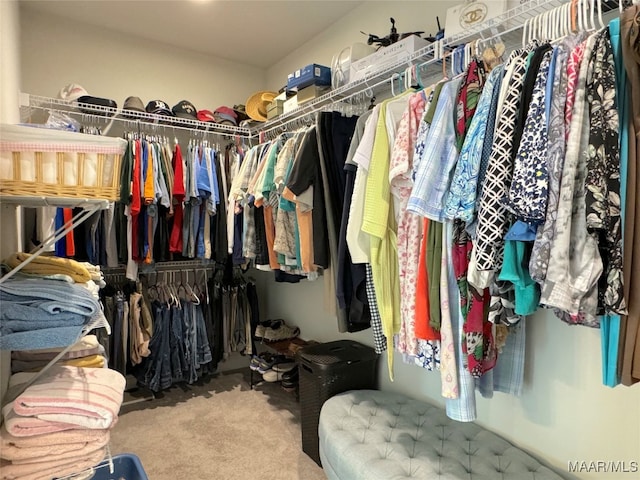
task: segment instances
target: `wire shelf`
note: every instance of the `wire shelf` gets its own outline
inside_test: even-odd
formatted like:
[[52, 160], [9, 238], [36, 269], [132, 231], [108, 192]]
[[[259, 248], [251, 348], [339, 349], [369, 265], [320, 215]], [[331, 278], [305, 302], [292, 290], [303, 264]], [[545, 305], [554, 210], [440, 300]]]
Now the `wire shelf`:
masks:
[[185, 130], [193, 132], [245, 137], [252, 136], [251, 129], [247, 127], [228, 125], [182, 118], [107, 107], [78, 102], [71, 102], [64, 100], [25, 93], [20, 93], [21, 116], [23, 120], [33, 115], [35, 110], [51, 110], [74, 116], [78, 115], [88, 117], [94, 120], [105, 122], [117, 122], [126, 124], [133, 130], [147, 127], [156, 128]]

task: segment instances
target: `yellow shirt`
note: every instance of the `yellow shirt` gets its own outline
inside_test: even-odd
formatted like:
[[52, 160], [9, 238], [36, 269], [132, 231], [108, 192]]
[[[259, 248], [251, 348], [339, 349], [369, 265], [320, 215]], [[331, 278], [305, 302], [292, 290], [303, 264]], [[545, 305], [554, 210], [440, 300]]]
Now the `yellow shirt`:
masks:
[[393, 334], [399, 332], [400, 326], [400, 298], [395, 217], [390, 211], [392, 207], [388, 177], [389, 172], [390, 148], [386, 124], [386, 105], [389, 101], [385, 101], [381, 106], [372, 153], [370, 166], [366, 186], [362, 231], [370, 235], [370, 259], [374, 286], [384, 334], [387, 340], [387, 349], [389, 376], [393, 381]]
[[144, 200], [146, 205], [152, 204], [155, 197], [154, 182], [153, 153], [153, 148], [150, 143], [148, 146], [148, 153], [147, 170], [143, 190], [143, 194]]

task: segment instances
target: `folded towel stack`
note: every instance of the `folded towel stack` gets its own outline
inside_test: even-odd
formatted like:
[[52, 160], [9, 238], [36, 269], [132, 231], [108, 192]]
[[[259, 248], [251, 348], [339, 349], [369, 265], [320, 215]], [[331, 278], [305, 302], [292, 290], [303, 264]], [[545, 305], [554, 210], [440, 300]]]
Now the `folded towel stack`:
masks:
[[84, 328], [91, 324], [94, 328], [103, 327], [108, 328], [108, 324], [97, 299], [86, 289], [78, 285], [63, 281], [35, 278], [12, 279], [0, 284], [0, 302], [2, 306], [0, 313], [0, 350], [20, 350], [62, 347], [75, 343], [80, 337]]
[[[106, 364], [104, 347], [100, 345], [95, 335], [87, 335], [74, 344], [60, 359], [58, 363], [62, 365], [82, 367], [103, 368]], [[12, 373], [27, 372], [36, 372], [42, 369], [54, 358], [59, 354], [62, 348], [56, 348], [53, 349], [17, 351], [13, 351], [11, 355], [12, 359], [11, 365]]]
[[[13, 401], [3, 407], [4, 426], [0, 430], [0, 480], [30, 479], [39, 480], [63, 477], [89, 468], [103, 461], [109, 439], [109, 432], [116, 422], [125, 387], [125, 379], [121, 374], [110, 369], [89, 368], [55, 365], [39, 378]], [[8, 394], [11, 399], [34, 374], [20, 373], [11, 376]]]

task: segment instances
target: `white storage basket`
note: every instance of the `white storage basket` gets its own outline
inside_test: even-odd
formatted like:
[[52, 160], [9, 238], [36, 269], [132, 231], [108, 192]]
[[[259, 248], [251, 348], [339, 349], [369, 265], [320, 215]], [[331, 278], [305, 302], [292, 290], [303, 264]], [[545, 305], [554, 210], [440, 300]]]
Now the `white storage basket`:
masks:
[[119, 195], [120, 165], [127, 143], [124, 139], [113, 138], [24, 126], [1, 124], [0, 129], [0, 197], [17, 197], [32, 196], [78, 198], [102, 200], [116, 200]]

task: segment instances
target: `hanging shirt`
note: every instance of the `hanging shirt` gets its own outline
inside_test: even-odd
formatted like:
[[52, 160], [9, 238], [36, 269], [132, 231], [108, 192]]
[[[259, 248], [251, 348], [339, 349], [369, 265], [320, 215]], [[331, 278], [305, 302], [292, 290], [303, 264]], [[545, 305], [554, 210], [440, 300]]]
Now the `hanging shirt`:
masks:
[[586, 191], [585, 195], [587, 226], [592, 235], [596, 236], [599, 243], [599, 251], [605, 267], [599, 286], [599, 313], [609, 313], [626, 314], [626, 306], [623, 290], [622, 255], [622, 232], [621, 221], [619, 124], [616, 91], [616, 78], [612, 47], [608, 27], [599, 33], [590, 61], [591, 67], [588, 72], [586, 90], [589, 109], [589, 152], [592, 152], [587, 161]]
[[421, 232], [421, 218], [406, 211], [406, 205], [409, 199], [413, 182], [411, 177], [413, 156], [418, 128], [424, 113], [426, 91], [410, 96], [407, 108], [402, 116], [391, 152], [389, 175], [390, 188], [395, 206], [394, 211], [398, 213], [397, 224], [397, 244], [399, 267], [401, 326], [397, 345], [398, 351], [413, 355], [417, 355], [417, 341], [415, 333], [415, 314], [416, 286], [418, 273], [419, 251], [415, 245], [420, 242]]
[[143, 158], [144, 172], [143, 170], [144, 179], [143, 183], [144, 187], [143, 194], [144, 202], [147, 206], [155, 201], [155, 182], [154, 171], [153, 152], [153, 148], [150, 143], [145, 141], [143, 145]]
[[505, 203], [508, 209], [520, 220], [530, 223], [538, 224], [543, 221], [546, 215], [546, 209], [548, 185], [547, 150], [548, 143], [547, 128], [547, 119], [545, 106], [546, 100], [546, 86], [552, 53], [549, 49], [545, 54], [538, 71], [521, 141], [515, 158], [513, 174], [508, 194], [508, 199]]
[[369, 118], [366, 122], [365, 129], [360, 143], [353, 157], [353, 161], [358, 167], [354, 183], [354, 187], [347, 226], [346, 240], [353, 263], [369, 263], [370, 260], [369, 255], [370, 245], [368, 236], [362, 232], [362, 226], [364, 209], [365, 193], [369, 168], [381, 106], [377, 105], [373, 110]]
[[[586, 178], [586, 159], [581, 153], [587, 149], [589, 135], [587, 107], [585, 91], [589, 62], [582, 62], [579, 73], [565, 161], [562, 177], [556, 224], [556, 234], [550, 248], [550, 256], [554, 261], [549, 263], [546, 279], [542, 286], [541, 303], [570, 314], [575, 322], [597, 325], [596, 311], [597, 307], [597, 281], [604, 270], [595, 239], [587, 234], [586, 224], [584, 179]], [[590, 57], [596, 42], [596, 35], [592, 35], [587, 41], [584, 51], [585, 59]]]
[[362, 231], [370, 236], [370, 257], [376, 295], [384, 332], [388, 345], [389, 376], [393, 380], [393, 335], [400, 331], [400, 305], [396, 229], [393, 205], [391, 198], [389, 180], [390, 147], [386, 121], [386, 103], [399, 100], [393, 99], [382, 103], [376, 130], [369, 171], [366, 184]]
[[548, 123], [547, 167], [549, 178], [546, 214], [544, 222], [538, 227], [529, 264], [530, 275], [537, 283], [542, 284], [546, 275], [549, 259], [549, 246], [555, 234], [555, 225], [561, 180], [564, 163], [566, 146], [565, 123], [565, 109], [568, 91], [568, 63], [571, 52], [579, 41], [578, 37], [572, 36], [566, 38], [557, 48], [553, 90], [555, 93], [552, 99]]
[[442, 81], [435, 85], [433, 92], [429, 101], [429, 106], [425, 110], [424, 118], [419, 127], [416, 140], [416, 148], [414, 153], [412, 179], [414, 179], [426, 152], [426, 142], [429, 129], [433, 121], [433, 119], [443, 86], [448, 82]]
[[444, 216], [449, 219], [459, 218], [466, 222], [471, 221], [475, 211], [477, 187], [482, 153], [487, 132], [490, 127], [493, 131], [493, 125], [488, 125], [489, 112], [494, 96], [498, 96], [505, 66], [499, 65], [491, 71], [479, 100], [476, 111], [463, 144], [453, 177], [444, 212]]
[[[494, 140], [478, 209], [478, 223], [468, 275], [468, 281], [479, 291], [489, 286], [493, 277], [492, 273], [500, 256], [507, 224], [506, 211], [502, 203], [511, 180], [514, 133], [517, 117], [520, 106], [520, 98], [526, 71], [527, 50], [514, 50], [506, 63], [512, 74], [503, 81], [507, 91], [496, 125]], [[480, 271], [487, 272], [479, 276]]]
[[183, 212], [183, 203], [185, 195], [184, 180], [183, 174], [184, 166], [180, 146], [176, 143], [173, 158], [174, 181], [173, 186], [173, 198], [172, 202], [174, 210], [174, 214], [172, 228], [170, 236], [170, 243], [169, 250], [173, 253], [181, 253], [183, 248], [182, 230]]
[[454, 120], [455, 101], [458, 88], [462, 81], [461, 77], [446, 83], [443, 87], [425, 145], [425, 155], [416, 174], [415, 182], [407, 207], [409, 211], [424, 217], [440, 222], [444, 220], [444, 205], [449, 188], [451, 177], [458, 155], [455, 140], [456, 136]]

